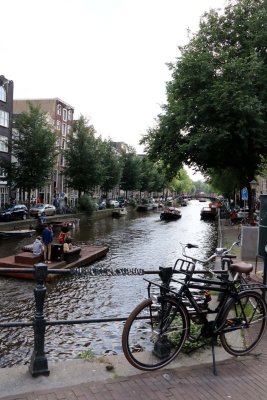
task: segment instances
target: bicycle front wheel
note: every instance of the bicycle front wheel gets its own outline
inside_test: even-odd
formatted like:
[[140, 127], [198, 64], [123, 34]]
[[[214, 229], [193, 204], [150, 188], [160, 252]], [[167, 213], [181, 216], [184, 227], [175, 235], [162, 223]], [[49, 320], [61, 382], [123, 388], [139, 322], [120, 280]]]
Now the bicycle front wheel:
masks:
[[236, 299], [232, 299], [228, 305], [222, 318], [223, 324], [223, 331], [220, 336], [222, 345], [227, 352], [236, 356], [244, 355], [250, 352], [258, 343], [262, 338], [266, 325], [266, 305], [261, 295], [256, 292], [250, 291], [245, 292], [241, 292]]
[[189, 329], [189, 323], [188, 314], [186, 310], [182, 305], [178, 305], [174, 298], [168, 297], [153, 300], [150, 298], [145, 300], [134, 309], [128, 318], [123, 329], [122, 340], [123, 351], [130, 364], [139, 369], [149, 371], [158, 369], [166, 365], [172, 361], [181, 350], [186, 339]]

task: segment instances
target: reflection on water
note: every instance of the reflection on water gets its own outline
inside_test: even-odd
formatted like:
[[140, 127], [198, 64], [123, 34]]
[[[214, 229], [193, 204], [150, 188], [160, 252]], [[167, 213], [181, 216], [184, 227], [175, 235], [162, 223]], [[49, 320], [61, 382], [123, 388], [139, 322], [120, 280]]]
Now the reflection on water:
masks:
[[[159, 212], [150, 212], [142, 214], [130, 211], [127, 216], [117, 219], [110, 217], [96, 221], [84, 220], [73, 230], [74, 243], [105, 244], [110, 248], [108, 256], [95, 264], [103, 267], [156, 269], [173, 265], [181, 250], [180, 242], [197, 244], [199, 248], [191, 251], [202, 259], [208, 256], [216, 246], [217, 236], [215, 224], [200, 220], [200, 210], [203, 204], [193, 200], [187, 207], [182, 208], [182, 217], [179, 221], [168, 222], [160, 221]], [[142, 276], [95, 276], [84, 275], [77, 277], [60, 278], [51, 283], [47, 284], [47, 292], [45, 304], [45, 316], [47, 320], [63, 320], [114, 317], [125, 317], [147, 295], [146, 284]], [[96, 324], [67, 325], [47, 327], [45, 339], [45, 349], [49, 360], [73, 358], [90, 347], [98, 355], [108, 351], [121, 352], [121, 335], [123, 323], [119, 322]], [[36, 283], [26, 281], [0, 277], [0, 289], [1, 293], [0, 310], [0, 321], [24, 321], [31, 320], [34, 315], [34, 303], [33, 290]], [[28, 363], [33, 347], [33, 335], [32, 328], [0, 329], [0, 363], [1, 367]], [[1, 256], [18, 252], [23, 245], [32, 242], [31, 238], [14, 243], [10, 240], [0, 247]]]

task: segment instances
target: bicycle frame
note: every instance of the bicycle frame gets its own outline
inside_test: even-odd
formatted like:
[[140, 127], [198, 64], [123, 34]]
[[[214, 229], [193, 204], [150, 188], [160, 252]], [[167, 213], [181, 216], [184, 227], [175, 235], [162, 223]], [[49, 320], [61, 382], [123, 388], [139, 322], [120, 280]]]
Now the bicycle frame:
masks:
[[[191, 276], [195, 273], [204, 271], [195, 271], [194, 268], [195, 264], [183, 259], [178, 259], [176, 263], [177, 264], [181, 263], [182, 270], [174, 271], [171, 268], [161, 269], [159, 274], [163, 284], [161, 284], [145, 279], [148, 283], [148, 296], [151, 297], [151, 286], [153, 285], [160, 288], [160, 298], [170, 294], [176, 299], [177, 303], [188, 301], [193, 310], [191, 311], [187, 309], [190, 321], [192, 321], [192, 317], [196, 318], [204, 325], [203, 336], [208, 337], [215, 337], [223, 332], [223, 328], [219, 322], [221, 318], [227, 303], [231, 298], [238, 298], [239, 291], [234, 281], [230, 281], [227, 279], [228, 273], [225, 271], [218, 271], [222, 276], [221, 280], [215, 280]], [[204, 309], [200, 307], [193, 294], [192, 290], [211, 291], [215, 291], [222, 294], [218, 304], [214, 310], [209, 308], [207, 302], [207, 307]], [[172, 276], [173, 271], [177, 274], [184, 274], [185, 278], [183, 281], [175, 279]], [[171, 283], [177, 283], [182, 286], [177, 290], [172, 289]], [[207, 316], [211, 314], [216, 314], [216, 316], [213, 320], [209, 321]], [[240, 302], [239, 306], [240, 306], [245, 320], [246, 318], [243, 305]]]

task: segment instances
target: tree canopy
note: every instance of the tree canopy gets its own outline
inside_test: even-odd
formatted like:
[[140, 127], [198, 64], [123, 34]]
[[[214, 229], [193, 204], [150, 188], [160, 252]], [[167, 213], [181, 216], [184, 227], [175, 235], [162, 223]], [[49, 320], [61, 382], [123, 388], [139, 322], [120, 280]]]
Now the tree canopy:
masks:
[[88, 193], [88, 192], [93, 191], [94, 187], [100, 184], [101, 180], [102, 166], [100, 152], [101, 154], [101, 140], [95, 137], [96, 132], [92, 124], [90, 126], [88, 121], [83, 115], [78, 120], [74, 122], [73, 128], [73, 132], [70, 134], [67, 148], [65, 151], [65, 156], [66, 164], [64, 172], [68, 185], [72, 188], [78, 190], [79, 195], [79, 199], [82, 192]]
[[206, 174], [212, 169], [218, 173], [226, 168], [231, 169], [241, 185], [247, 185], [255, 176], [262, 159], [267, 153], [266, 117], [267, 111], [267, 55], [266, 51], [267, 35], [267, 13], [266, 0], [240, 0], [238, 1], [229, 1], [223, 13], [213, 10], [203, 16], [201, 20], [199, 30], [191, 39], [187, 45], [180, 49], [181, 54], [174, 63], [169, 65], [172, 72], [172, 79], [167, 85], [167, 103], [162, 106], [162, 112], [158, 117], [157, 125], [149, 129], [141, 142], [146, 145], [146, 150], [152, 159], [161, 159], [168, 170], [176, 172], [183, 163], [198, 168]]
[[36, 107], [29, 103], [29, 111], [23, 113], [18, 116], [15, 122], [16, 132], [13, 136], [11, 146], [11, 152], [16, 161], [11, 165], [10, 172], [14, 186], [28, 193], [28, 200], [30, 197], [31, 191], [42, 187], [46, 184], [52, 173], [55, 156], [55, 148], [56, 138], [53, 127], [48, 121], [46, 113], [41, 110], [40, 107]]

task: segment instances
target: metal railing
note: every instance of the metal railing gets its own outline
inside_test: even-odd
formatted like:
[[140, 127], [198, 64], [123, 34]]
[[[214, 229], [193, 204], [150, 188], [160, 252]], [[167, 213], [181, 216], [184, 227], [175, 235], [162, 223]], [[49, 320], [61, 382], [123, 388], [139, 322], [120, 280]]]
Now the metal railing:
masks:
[[19, 321], [0, 323], [0, 328], [27, 327], [33, 327], [34, 331], [34, 346], [30, 361], [29, 370], [32, 376], [36, 377], [39, 375], [49, 375], [48, 362], [47, 358], [45, 355], [45, 332], [46, 326], [82, 324], [109, 322], [124, 321], [129, 317], [87, 319], [65, 320], [46, 320], [43, 312], [46, 292], [46, 288], [45, 284], [47, 276], [51, 274], [62, 275], [79, 275], [88, 274], [93, 276], [100, 275], [133, 275], [156, 274], [160, 271], [146, 271], [136, 268], [129, 269], [125, 268], [117, 268], [114, 270], [106, 268], [101, 268], [92, 267], [85, 270], [81, 268], [71, 269], [48, 269], [46, 264], [42, 263], [38, 263], [31, 268], [1, 268], [1, 273], [8, 273], [12, 272], [12, 274], [20, 273], [27, 274], [32, 273], [35, 277], [36, 281], [36, 285], [34, 289], [35, 307], [35, 312], [33, 321]]

